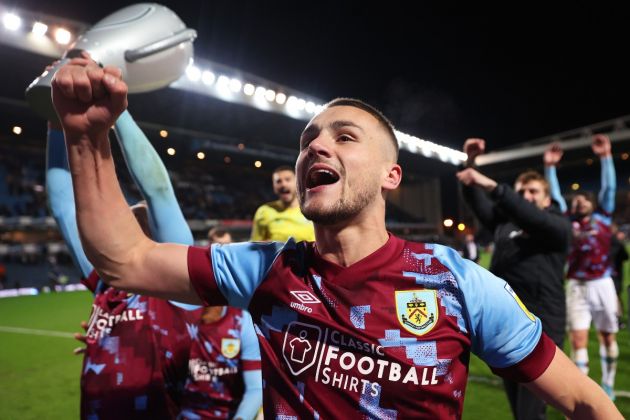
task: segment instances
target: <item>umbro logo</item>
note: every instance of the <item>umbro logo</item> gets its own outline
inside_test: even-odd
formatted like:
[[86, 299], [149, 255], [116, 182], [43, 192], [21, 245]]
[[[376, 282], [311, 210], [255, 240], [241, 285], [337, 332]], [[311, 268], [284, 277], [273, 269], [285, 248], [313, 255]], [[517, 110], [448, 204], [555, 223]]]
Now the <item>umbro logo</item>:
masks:
[[307, 304], [321, 303], [320, 300], [315, 297], [311, 292], [307, 291], [289, 291], [293, 296], [300, 301], [300, 303], [294, 302], [290, 302], [290, 307], [297, 310], [308, 313], [312, 313], [313, 309], [305, 305], [309, 305]]
[[290, 291], [291, 294], [296, 298], [303, 304], [309, 304], [320, 303], [322, 302], [310, 292], [308, 291]]

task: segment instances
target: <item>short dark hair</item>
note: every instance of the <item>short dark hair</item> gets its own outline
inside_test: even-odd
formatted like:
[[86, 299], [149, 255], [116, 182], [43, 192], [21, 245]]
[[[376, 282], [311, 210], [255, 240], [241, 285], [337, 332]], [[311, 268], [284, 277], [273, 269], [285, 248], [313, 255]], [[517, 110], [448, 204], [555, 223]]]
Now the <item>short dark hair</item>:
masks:
[[534, 170], [527, 170], [519, 175], [516, 180], [515, 184], [517, 183], [526, 184], [532, 181], [536, 181], [540, 182], [543, 186], [544, 191], [547, 196], [550, 196], [550, 187], [548, 182], [543, 175], [538, 172]]
[[210, 229], [208, 233], [208, 239], [212, 239], [214, 237], [223, 237], [230, 232], [225, 229], [217, 226]]
[[595, 193], [591, 191], [587, 190], [580, 189], [576, 191], [571, 195], [571, 201], [576, 197], [580, 195], [582, 195], [583, 196], [595, 206], [597, 205], [597, 197]]
[[325, 108], [330, 108], [336, 106], [349, 106], [361, 109], [367, 112], [376, 118], [379, 122], [386, 130], [394, 147], [396, 160], [398, 159], [399, 149], [398, 141], [395, 134], [393, 125], [389, 119], [379, 110], [371, 105], [359, 99], [340, 97], [332, 100], [325, 105]]
[[272, 173], [273, 174], [284, 171], [289, 171], [295, 174], [295, 168], [289, 165], [282, 165], [275, 168]]

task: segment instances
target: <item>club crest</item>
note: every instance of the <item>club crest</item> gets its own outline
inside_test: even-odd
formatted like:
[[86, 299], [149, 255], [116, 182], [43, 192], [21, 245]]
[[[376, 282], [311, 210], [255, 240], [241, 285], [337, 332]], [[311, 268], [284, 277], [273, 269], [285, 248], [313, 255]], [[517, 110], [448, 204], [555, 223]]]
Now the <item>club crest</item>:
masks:
[[397, 318], [404, 329], [415, 335], [421, 336], [431, 331], [437, 323], [439, 312], [437, 302], [437, 294], [435, 290], [413, 290], [409, 291], [395, 291]]
[[241, 345], [240, 339], [226, 338], [222, 338], [221, 345], [221, 351], [222, 355], [229, 359], [231, 359], [237, 356], [240, 350], [240, 343]]

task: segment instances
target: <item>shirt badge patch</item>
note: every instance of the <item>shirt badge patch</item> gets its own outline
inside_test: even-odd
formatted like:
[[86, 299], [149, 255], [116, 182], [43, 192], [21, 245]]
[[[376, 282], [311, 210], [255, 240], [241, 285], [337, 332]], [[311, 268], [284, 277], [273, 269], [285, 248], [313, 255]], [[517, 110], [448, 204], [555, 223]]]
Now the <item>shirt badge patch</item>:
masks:
[[421, 336], [431, 331], [435, 326], [438, 320], [439, 312], [437, 302], [437, 292], [434, 290], [412, 290], [408, 291], [396, 291], [395, 294], [397, 318], [403, 328], [414, 335]]
[[240, 339], [226, 338], [222, 338], [221, 345], [221, 351], [222, 355], [229, 359], [231, 359], [237, 356], [240, 350], [240, 343], [241, 345]]

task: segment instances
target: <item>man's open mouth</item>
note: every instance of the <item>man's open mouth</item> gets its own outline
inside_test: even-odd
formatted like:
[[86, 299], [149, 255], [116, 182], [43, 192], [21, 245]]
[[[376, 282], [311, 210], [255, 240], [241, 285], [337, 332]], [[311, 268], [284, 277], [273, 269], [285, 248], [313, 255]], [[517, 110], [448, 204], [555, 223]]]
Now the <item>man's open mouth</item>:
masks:
[[309, 189], [324, 185], [328, 185], [336, 183], [340, 178], [340, 177], [336, 171], [329, 167], [324, 165], [316, 164], [309, 170], [306, 177], [306, 181], [305, 186]]

